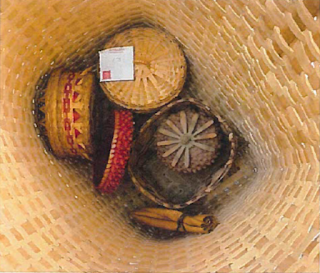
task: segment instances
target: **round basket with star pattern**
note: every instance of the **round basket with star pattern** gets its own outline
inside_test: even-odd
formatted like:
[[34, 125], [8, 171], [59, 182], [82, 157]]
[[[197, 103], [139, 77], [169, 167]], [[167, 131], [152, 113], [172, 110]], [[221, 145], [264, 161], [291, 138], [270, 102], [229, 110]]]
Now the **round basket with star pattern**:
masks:
[[141, 129], [138, 137], [133, 144], [129, 164], [129, 172], [133, 182], [142, 193], [158, 204], [168, 208], [178, 209], [183, 208], [197, 201], [213, 190], [227, 173], [232, 165], [236, 154], [236, 138], [231, 129], [222, 118], [213, 114], [210, 108], [193, 99], [182, 99], [169, 104], [150, 118]]

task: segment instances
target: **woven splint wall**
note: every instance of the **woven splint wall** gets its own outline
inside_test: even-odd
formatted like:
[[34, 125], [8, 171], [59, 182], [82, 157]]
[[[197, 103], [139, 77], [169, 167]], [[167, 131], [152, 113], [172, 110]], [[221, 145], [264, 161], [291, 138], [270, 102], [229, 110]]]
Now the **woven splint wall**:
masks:
[[[319, 131], [320, 29], [318, 0], [243, 0], [231, 1], [197, 0], [25, 0], [3, 0], [1, 4], [1, 63], [0, 208], [0, 271], [62, 271], [215, 272], [318, 272], [319, 260], [318, 181]], [[212, 210], [221, 223], [211, 234], [186, 236], [161, 240], [134, 227], [127, 215], [132, 208], [145, 206], [146, 199], [137, 192], [128, 178], [121, 189], [111, 196], [101, 196], [92, 188], [91, 167], [88, 163], [59, 160], [47, 151], [37, 133], [33, 113], [33, 100], [39, 78], [59, 66], [86, 66], [97, 62], [97, 53], [112, 34], [133, 24], [152, 25], [166, 30], [179, 39], [188, 61], [189, 92], [209, 105], [229, 123], [249, 144], [240, 166], [244, 174], [235, 182], [244, 186], [221, 198], [219, 207]]]

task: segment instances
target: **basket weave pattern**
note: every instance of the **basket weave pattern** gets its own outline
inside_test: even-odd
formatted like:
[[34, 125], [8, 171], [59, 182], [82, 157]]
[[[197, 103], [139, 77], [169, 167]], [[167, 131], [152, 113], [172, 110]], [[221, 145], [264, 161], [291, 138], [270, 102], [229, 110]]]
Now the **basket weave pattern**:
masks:
[[[57, 0], [3, 0], [1, 4], [1, 67], [0, 204], [1, 208], [0, 239], [0, 267], [4, 271], [72, 271], [207, 272], [319, 272], [319, 258], [318, 184], [319, 178], [319, 74], [320, 52], [319, 1], [253, 0], [225, 1], [200, 0], [188, 1], [166, 0], [122, 0], [61, 1]], [[89, 62], [96, 63], [95, 55], [116, 31], [135, 23], [159, 25], [178, 39], [188, 60], [191, 78], [189, 87], [193, 94], [205, 102], [246, 138], [249, 144], [249, 153], [243, 162], [244, 168], [253, 163], [256, 169], [246, 176], [252, 180], [233, 198], [225, 200], [219, 210], [212, 211], [221, 223], [211, 234], [163, 241], [151, 239], [132, 227], [127, 216], [128, 210], [144, 206], [144, 200], [129, 185], [111, 197], [102, 197], [92, 190], [91, 178], [85, 166], [58, 160], [45, 150], [35, 131], [31, 105], [36, 83], [41, 75], [59, 66]]]
[[183, 53], [174, 37], [162, 31], [151, 28], [140, 28], [129, 29], [116, 35], [110, 39], [105, 46], [106, 49], [115, 47], [130, 46], [134, 46], [134, 50], [135, 80], [126, 82], [104, 82], [100, 84], [110, 100], [126, 108], [142, 112], [152, 111], [169, 102], [179, 94], [184, 84], [186, 73], [186, 62]]
[[93, 92], [94, 75], [86, 71], [80, 72], [65, 72], [58, 70], [53, 72], [44, 95], [41, 99], [44, 103], [42, 110], [45, 114], [44, 123], [49, 140], [54, 153], [57, 157], [80, 156], [89, 159], [92, 152], [90, 130], [90, 122], [91, 104]]
[[[156, 203], [162, 206], [173, 209], [180, 209], [192, 204], [216, 188], [218, 183], [229, 170], [234, 160], [237, 143], [236, 138], [227, 124], [225, 124], [221, 117], [215, 117], [209, 109], [198, 103], [193, 99], [186, 100], [182, 99], [171, 103], [164, 107], [147, 121], [141, 129], [139, 137], [133, 145], [129, 162], [129, 171], [132, 181], [141, 192]], [[156, 189], [143, 177], [143, 172], [139, 171], [139, 161], [141, 161], [154, 137], [154, 133], [153, 129], [154, 123], [165, 120], [169, 112], [176, 107], [183, 109], [183, 107], [188, 107], [191, 105], [197, 107], [199, 111], [207, 114], [210, 118], [215, 119], [215, 123], [219, 123], [222, 129], [222, 131], [228, 139], [228, 148], [224, 152], [229, 154], [223, 165], [211, 175], [198, 191], [193, 194], [192, 198], [182, 203], [176, 204], [167, 201], [165, 197], [158, 193]]]

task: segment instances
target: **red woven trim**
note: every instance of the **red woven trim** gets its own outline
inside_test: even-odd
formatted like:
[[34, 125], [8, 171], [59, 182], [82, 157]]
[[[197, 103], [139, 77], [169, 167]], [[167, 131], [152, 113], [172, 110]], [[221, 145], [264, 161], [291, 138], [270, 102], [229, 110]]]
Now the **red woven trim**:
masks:
[[108, 162], [101, 181], [97, 188], [104, 193], [111, 193], [115, 191], [119, 185], [123, 177], [125, 170], [126, 165], [129, 158], [130, 151], [132, 142], [133, 128], [133, 117], [131, 112], [126, 110], [115, 110], [115, 120], [114, 133], [109, 156]]

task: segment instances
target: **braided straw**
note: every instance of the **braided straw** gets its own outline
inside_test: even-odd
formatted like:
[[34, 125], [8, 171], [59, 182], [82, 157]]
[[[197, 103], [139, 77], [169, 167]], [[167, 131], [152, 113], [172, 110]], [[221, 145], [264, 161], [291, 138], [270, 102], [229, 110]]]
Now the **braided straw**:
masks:
[[41, 108], [45, 115], [44, 120], [38, 123], [45, 125], [50, 144], [55, 155], [59, 157], [76, 156], [81, 156], [90, 160], [90, 155], [92, 151], [90, 135], [90, 117], [92, 106], [91, 107], [94, 87], [94, 74], [87, 71], [79, 72], [64, 71], [60, 69], [53, 72], [50, 77], [44, 97], [40, 99], [46, 104]]
[[117, 34], [108, 41], [105, 46], [106, 49], [116, 47], [134, 46], [135, 81], [124, 82], [105, 82], [99, 83], [110, 100], [126, 108], [141, 112], [149, 112], [158, 108], [169, 102], [179, 94], [184, 84], [186, 73], [186, 62], [183, 53], [174, 37], [165, 32], [151, 28], [138, 28], [132, 28]]
[[[292, 273], [319, 272], [319, 95], [320, 91], [319, 0], [215, 0], [89, 0], [1, 0], [0, 87], [0, 271], [13, 272], [242, 272], [259, 273], [263, 272]], [[210, 234], [173, 237], [161, 240], [151, 230], [141, 231], [128, 217], [130, 212], [155, 205], [137, 191], [128, 177], [113, 195], [103, 196], [92, 187], [91, 164], [60, 160], [45, 150], [34, 125], [33, 102], [37, 83], [40, 77], [58, 67], [70, 67], [80, 69], [98, 63], [98, 53], [115, 33], [139, 23], [162, 28], [178, 40], [188, 61], [188, 77], [186, 89], [224, 119], [247, 143], [247, 149], [234, 164], [241, 169], [231, 176], [226, 176], [211, 193], [218, 201], [210, 201], [206, 211], [197, 212], [215, 215], [220, 224]]]

